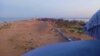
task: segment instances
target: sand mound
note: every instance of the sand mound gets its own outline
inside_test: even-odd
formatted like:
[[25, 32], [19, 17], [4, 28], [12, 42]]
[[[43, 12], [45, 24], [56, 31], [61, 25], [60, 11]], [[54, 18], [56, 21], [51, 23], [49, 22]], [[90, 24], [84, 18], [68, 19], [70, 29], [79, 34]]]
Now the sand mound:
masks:
[[23, 53], [29, 51], [27, 50], [33, 49], [38, 47], [43, 46], [47, 44], [59, 42], [63, 42], [64, 40], [65, 39], [61, 37], [63, 36], [61, 36], [56, 32], [54, 31], [54, 27], [51, 22], [47, 22], [34, 20], [28, 20], [24, 21], [21, 21], [13, 22], [3, 25], [5, 26], [0, 26], [0, 56], [19, 56]]

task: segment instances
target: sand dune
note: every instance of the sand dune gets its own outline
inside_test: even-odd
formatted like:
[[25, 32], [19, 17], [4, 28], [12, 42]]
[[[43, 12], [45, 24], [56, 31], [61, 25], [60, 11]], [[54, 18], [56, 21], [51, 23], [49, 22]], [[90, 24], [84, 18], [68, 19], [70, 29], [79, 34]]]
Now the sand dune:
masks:
[[[23, 53], [31, 49], [33, 49], [47, 44], [61, 42], [66, 41], [61, 37], [63, 36], [61, 36], [57, 33], [53, 31], [54, 26], [53, 26], [51, 22], [46, 22], [34, 20], [28, 20], [26, 21], [20, 21], [8, 23], [9, 24], [5, 26], [1, 29], [0, 30], [0, 56], [19, 56]], [[6, 27], [7, 26], [9, 27]]]
[[[20, 55], [30, 50], [38, 47], [47, 45], [48, 44], [56, 43], [61, 42], [65, 42], [66, 40], [62, 34], [63, 33], [67, 36], [68, 35], [76, 36], [77, 35], [79, 37], [77, 34], [71, 34], [70, 32], [66, 34], [66, 33], [62, 32], [61, 35], [59, 32], [55, 31], [56, 27], [54, 26], [57, 25], [50, 21], [33, 20], [32, 20], [21, 20], [23, 21], [8, 22], [10, 23], [1, 24], [0, 27], [0, 56], [22, 56]], [[83, 35], [83, 37], [87, 37], [85, 36]], [[81, 35], [80, 37], [82, 37]]]

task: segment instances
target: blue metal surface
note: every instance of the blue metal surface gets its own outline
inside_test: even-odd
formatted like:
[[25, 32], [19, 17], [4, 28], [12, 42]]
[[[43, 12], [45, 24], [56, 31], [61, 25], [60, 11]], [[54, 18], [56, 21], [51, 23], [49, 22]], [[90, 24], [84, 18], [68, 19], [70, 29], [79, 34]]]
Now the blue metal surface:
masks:
[[94, 14], [92, 18], [91, 18], [89, 22], [88, 21], [84, 28], [85, 32], [89, 35], [95, 38], [96, 39], [100, 39], [100, 9], [98, 12]]
[[38, 48], [27, 53], [21, 56], [100, 56], [100, 40], [89, 40], [87, 41], [75, 41], [67, 43], [68, 42], [62, 43], [54, 44], [39, 48]]

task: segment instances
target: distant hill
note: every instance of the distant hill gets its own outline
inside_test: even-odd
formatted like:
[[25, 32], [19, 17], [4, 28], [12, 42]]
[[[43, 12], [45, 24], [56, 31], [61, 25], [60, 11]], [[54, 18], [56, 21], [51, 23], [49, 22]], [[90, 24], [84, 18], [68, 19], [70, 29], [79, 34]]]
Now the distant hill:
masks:
[[11, 22], [4, 23], [0, 24], [0, 56], [19, 56], [23, 53], [35, 48], [42, 46], [44, 46], [48, 44], [63, 42], [75, 41], [80, 40], [85, 40], [92, 39], [89, 36], [85, 35], [81, 28], [82, 28], [82, 27], [85, 23], [81, 21], [80, 22], [78, 21], [70, 21], [59, 19], [43, 18], [44, 19], [40, 19], [32, 20], [34, 19], [27, 20], [23, 20]]

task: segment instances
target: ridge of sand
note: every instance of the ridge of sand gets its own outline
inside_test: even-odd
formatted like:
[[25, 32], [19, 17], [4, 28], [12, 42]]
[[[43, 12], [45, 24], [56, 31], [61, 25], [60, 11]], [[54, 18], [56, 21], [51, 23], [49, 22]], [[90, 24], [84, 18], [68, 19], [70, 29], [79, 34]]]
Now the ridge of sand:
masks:
[[5, 27], [5, 26], [1, 29], [0, 30], [0, 56], [19, 56], [23, 53], [28, 51], [28, 50], [32, 49], [45, 45], [49, 43], [49, 44], [52, 43], [62, 42], [65, 41], [62, 37], [63, 36], [61, 36], [57, 33], [53, 31], [54, 26], [53, 26], [51, 22], [47, 22], [34, 20], [25, 20], [27, 21], [22, 21], [12, 22], [7, 24], [8, 27]]

